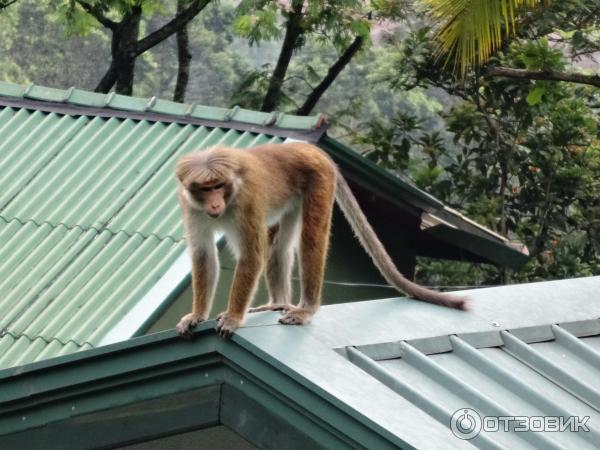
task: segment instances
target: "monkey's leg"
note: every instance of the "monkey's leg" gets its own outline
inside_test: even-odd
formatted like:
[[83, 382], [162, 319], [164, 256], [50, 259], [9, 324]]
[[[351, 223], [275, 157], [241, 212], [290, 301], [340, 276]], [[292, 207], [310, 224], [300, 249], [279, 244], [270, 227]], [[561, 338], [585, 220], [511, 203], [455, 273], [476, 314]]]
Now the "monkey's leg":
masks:
[[292, 287], [291, 280], [294, 261], [294, 251], [297, 245], [300, 215], [298, 209], [283, 216], [278, 227], [270, 230], [271, 238], [271, 244], [266, 266], [266, 276], [267, 286], [269, 293], [269, 301], [267, 304], [248, 309], [249, 313], [264, 311], [288, 311], [293, 308], [291, 304], [292, 292]]
[[262, 270], [263, 262], [263, 256], [266, 245], [266, 231], [262, 233], [262, 227], [256, 226], [242, 232], [241, 234], [244, 240], [241, 250], [241, 255], [236, 265], [232, 286], [230, 292], [228, 306], [227, 310], [219, 315], [217, 319], [217, 330], [222, 337], [230, 337], [233, 333], [242, 323], [246, 312], [254, 294], [258, 283], [258, 279]]
[[194, 327], [200, 322], [206, 320], [210, 312], [218, 279], [219, 267], [217, 251], [214, 243], [210, 242], [203, 247], [191, 250], [192, 266], [192, 281], [193, 299], [192, 312], [182, 317], [176, 327], [178, 333], [183, 337], [187, 339], [191, 339]]
[[312, 317], [319, 307], [321, 300], [321, 293], [328, 247], [335, 188], [335, 173], [328, 177], [323, 173], [324, 179], [314, 180], [304, 198], [302, 212], [302, 228], [299, 249], [299, 254], [301, 270], [301, 297], [298, 306], [284, 314], [279, 322], [284, 324], [299, 325], [309, 322]]

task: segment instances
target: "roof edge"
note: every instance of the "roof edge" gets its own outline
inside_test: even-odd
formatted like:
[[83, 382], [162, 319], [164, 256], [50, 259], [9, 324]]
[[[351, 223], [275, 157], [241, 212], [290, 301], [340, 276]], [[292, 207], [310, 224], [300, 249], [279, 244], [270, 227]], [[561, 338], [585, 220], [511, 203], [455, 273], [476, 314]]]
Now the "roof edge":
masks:
[[[477, 251], [473, 252], [495, 264], [505, 265], [515, 269], [522, 267], [528, 261], [528, 252], [526, 248], [501, 236], [492, 230], [468, 218], [461, 213], [447, 206], [435, 197], [381, 168], [371, 161], [361, 156], [351, 148], [336, 139], [325, 134], [319, 141], [319, 145], [330, 153], [335, 160], [347, 171], [351, 177], [365, 181], [372, 186], [374, 191], [378, 191], [391, 200], [400, 197], [410, 196], [417, 207], [423, 210], [420, 219], [423, 220], [423, 214], [433, 215], [438, 220], [444, 223], [444, 230], [453, 229], [466, 233], [492, 246], [488, 251]], [[497, 252], [493, 247], [500, 247], [502, 255], [501, 259], [496, 257]]]
[[0, 105], [29, 108], [75, 115], [94, 115], [108, 117], [112, 116], [142, 120], [150, 120], [198, 124], [213, 127], [225, 127], [274, 135], [292, 136], [296, 135], [315, 143], [327, 129], [327, 122], [323, 114], [311, 116], [298, 116], [276, 111], [270, 113], [248, 110], [236, 106], [232, 108], [211, 107], [194, 103], [180, 103], [168, 100], [160, 99], [155, 96], [148, 98], [135, 97], [118, 94], [111, 92], [106, 94], [77, 89], [73, 87], [66, 90], [35, 85], [24, 86], [12, 83], [0, 82]]
[[422, 190], [403, 181], [398, 177], [376, 165], [375, 163], [362, 156], [350, 147], [334, 138], [324, 134], [318, 144], [324, 149], [330, 152], [333, 158], [348, 171], [350, 175], [355, 174], [372, 185], [378, 190], [385, 194], [392, 196], [392, 198], [398, 195], [400, 190], [402, 194], [409, 194], [419, 203], [419, 207], [426, 211], [433, 211], [444, 208], [444, 204], [439, 200]]
[[179, 294], [183, 291], [189, 282], [191, 274], [190, 257], [187, 247], [177, 258], [164, 274], [144, 296], [99, 342], [98, 346], [108, 345], [142, 335], [164, 312], [176, 299]]

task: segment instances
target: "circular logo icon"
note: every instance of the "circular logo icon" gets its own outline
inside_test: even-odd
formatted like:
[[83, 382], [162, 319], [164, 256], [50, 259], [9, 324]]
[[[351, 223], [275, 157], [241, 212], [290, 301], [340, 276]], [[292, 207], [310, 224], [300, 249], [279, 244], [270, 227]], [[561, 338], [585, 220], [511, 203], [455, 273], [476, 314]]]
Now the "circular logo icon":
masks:
[[454, 435], [459, 438], [465, 440], [469, 440], [474, 438], [480, 433], [482, 426], [482, 421], [480, 415], [475, 410], [468, 408], [463, 408], [456, 411], [451, 417], [450, 426]]

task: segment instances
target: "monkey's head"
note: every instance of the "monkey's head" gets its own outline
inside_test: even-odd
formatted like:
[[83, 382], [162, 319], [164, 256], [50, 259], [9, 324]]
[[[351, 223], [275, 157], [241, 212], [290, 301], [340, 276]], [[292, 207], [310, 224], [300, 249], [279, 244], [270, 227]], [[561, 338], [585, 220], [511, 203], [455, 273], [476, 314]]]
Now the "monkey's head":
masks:
[[227, 153], [235, 150], [220, 148], [183, 156], [176, 165], [176, 175], [183, 189], [183, 195], [188, 205], [192, 208], [204, 212], [212, 218], [217, 218], [223, 215], [231, 201], [235, 198], [241, 183], [240, 173], [241, 169], [236, 159]]

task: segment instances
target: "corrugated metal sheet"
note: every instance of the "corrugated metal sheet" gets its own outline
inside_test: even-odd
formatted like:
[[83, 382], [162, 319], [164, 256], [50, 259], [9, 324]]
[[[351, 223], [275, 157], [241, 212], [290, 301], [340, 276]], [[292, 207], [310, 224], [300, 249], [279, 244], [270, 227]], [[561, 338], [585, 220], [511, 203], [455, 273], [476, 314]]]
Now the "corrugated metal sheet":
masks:
[[[472, 290], [462, 293], [470, 298], [470, 310], [459, 311], [411, 300], [391, 299], [323, 306], [308, 327], [277, 327], [278, 313], [253, 314], [234, 336], [241, 345], [255, 352], [274, 365], [320, 393], [360, 413], [364, 419], [399, 438], [413, 448], [596, 449], [600, 443], [600, 277], [585, 278]], [[554, 431], [560, 422], [567, 428], [564, 432]], [[468, 433], [477, 430], [478, 423], [482, 428], [477, 436]], [[453, 416], [457, 434], [452, 433]]]
[[[530, 344], [514, 335], [520, 331], [500, 332], [503, 346], [478, 348], [457, 336], [448, 336], [452, 346], [451, 352], [431, 354], [406, 341], [392, 344], [402, 357], [379, 360], [375, 345], [365, 352], [353, 347], [347, 347], [349, 359], [372, 376], [446, 426], [451, 423], [452, 417], [472, 419], [471, 426], [476, 427], [478, 421], [491, 416], [491, 422], [484, 426], [479, 434], [470, 440], [477, 448], [595, 448], [600, 442], [600, 432], [596, 425], [600, 423], [600, 393], [597, 388], [600, 377], [600, 336], [579, 338], [559, 326], [553, 325], [554, 340]], [[574, 432], [535, 432], [505, 431], [503, 425], [493, 432], [496, 417], [576, 417], [584, 420], [590, 431]], [[513, 419], [512, 429], [519, 424]], [[468, 436], [467, 429], [461, 436]], [[425, 346], [422, 340], [418, 346]]]
[[[284, 422], [283, 428], [259, 412], [255, 427], [264, 437], [295, 426], [325, 448], [512, 449], [596, 449], [600, 440], [600, 277], [585, 278], [480, 289], [462, 293], [471, 297], [470, 310], [460, 311], [408, 299], [395, 298], [324, 306], [306, 326], [285, 326], [278, 323], [279, 312], [253, 313], [228, 341], [217, 337], [212, 320], [198, 326], [194, 342], [183, 341], [171, 330], [38, 364], [0, 371], [0, 409], [5, 405], [5, 414], [0, 414], [0, 442], [41, 442], [49, 436], [58, 436], [57, 446], [65, 446], [65, 441], [86, 432], [114, 436], [114, 443], [131, 441], [130, 429], [139, 434], [139, 439], [168, 431], [169, 421], [143, 407], [145, 401], [156, 399], [178, 405], [179, 396], [200, 387], [217, 386], [221, 395], [232, 389], [247, 394]], [[227, 426], [247, 425], [249, 411], [238, 396], [236, 406], [224, 417], [223, 412], [231, 397], [206, 407]], [[486, 423], [484, 431], [466, 441], [452, 431], [452, 417], [468, 432], [478, 419]], [[556, 431], [558, 419], [569, 426], [562, 432]], [[523, 431], [525, 421], [536, 428]], [[129, 405], [125, 415], [119, 405]], [[189, 408], [179, 410], [189, 418]], [[138, 401], [142, 408], [131, 408]], [[497, 422], [497, 431], [489, 430]]]
[[[259, 133], [198, 125], [112, 117], [45, 112], [27, 107], [0, 107], [0, 333], [0, 367], [8, 367], [95, 346], [117, 321], [139, 301], [165, 272], [184, 249], [183, 234], [173, 172], [176, 160], [183, 154], [218, 144], [246, 147], [268, 142], [280, 142], [284, 139]], [[138, 100], [112, 96], [122, 108], [135, 109]], [[74, 98], [85, 97], [83, 91], [77, 91]], [[41, 88], [29, 90], [29, 98]]]

